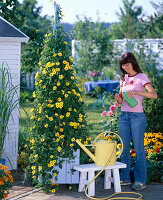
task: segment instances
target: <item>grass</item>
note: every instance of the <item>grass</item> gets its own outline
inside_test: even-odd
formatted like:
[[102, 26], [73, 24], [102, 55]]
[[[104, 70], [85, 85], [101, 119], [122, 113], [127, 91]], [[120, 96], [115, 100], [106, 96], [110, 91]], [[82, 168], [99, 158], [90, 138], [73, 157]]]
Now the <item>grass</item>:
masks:
[[[102, 118], [101, 115], [102, 111], [104, 111], [104, 108], [100, 106], [100, 102], [97, 107], [92, 108], [93, 104], [96, 102], [97, 98], [93, 98], [85, 95], [84, 97], [84, 101], [87, 106], [85, 108], [85, 113], [87, 114], [88, 118], [88, 125], [91, 125], [92, 129], [88, 131], [91, 133], [89, 135], [94, 138], [97, 135], [102, 132], [103, 128]], [[30, 118], [32, 115], [31, 111], [30, 111], [33, 107], [33, 103], [22, 103], [24, 104], [20, 104], [20, 111], [19, 126], [19, 130], [21, 131], [25, 129], [25, 127], [29, 126], [30, 122]], [[105, 106], [109, 109], [109, 108], [111, 104], [107, 99], [105, 102]], [[112, 96], [111, 98], [113, 98]]]

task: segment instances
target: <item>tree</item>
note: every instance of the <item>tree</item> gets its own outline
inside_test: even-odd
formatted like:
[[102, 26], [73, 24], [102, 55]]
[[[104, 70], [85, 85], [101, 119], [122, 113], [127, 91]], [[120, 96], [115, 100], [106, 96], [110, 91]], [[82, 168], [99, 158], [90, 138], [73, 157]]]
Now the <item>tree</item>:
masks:
[[[61, 168], [63, 160], [59, 158], [73, 158], [73, 151], [79, 148], [75, 141], [77, 139], [81, 139], [83, 143], [87, 144], [89, 140], [87, 128], [86, 116], [84, 112], [84, 103], [82, 98], [82, 94], [75, 76], [75, 71], [73, 68], [73, 61], [69, 47], [67, 45], [65, 33], [63, 31], [61, 24], [54, 30], [54, 33], [47, 34], [44, 40], [44, 45], [39, 64], [40, 68], [40, 72], [37, 72], [35, 77], [36, 83], [36, 91], [34, 91], [33, 95], [35, 99], [33, 111], [33, 115], [31, 118], [33, 122], [31, 129], [32, 133], [28, 141], [26, 148], [26, 155], [29, 160], [28, 170], [32, 173], [33, 182], [38, 184], [38, 177], [41, 177], [43, 185], [49, 190], [49, 184], [54, 185], [54, 180], [59, 172], [55, 169], [55, 165]], [[59, 9], [59, 22], [61, 19], [61, 12]], [[51, 170], [53, 175], [50, 174]], [[55, 188], [51, 191], [54, 192]]]
[[25, 17], [25, 13], [24, 12], [21, 8], [21, 5], [18, 0], [9, 0], [3, 1], [5, 0], [0, 0], [0, 16], [1, 16], [12, 24], [18, 28], [19, 28], [23, 25]]
[[75, 48], [79, 57], [79, 59], [77, 62], [78, 70], [83, 73], [87, 73], [90, 71], [100, 71], [105, 67], [111, 66], [112, 62], [112, 57], [114, 56], [113, 49], [113, 43], [110, 39], [108, 28], [106, 28], [102, 22], [96, 21], [98, 22], [94, 22], [90, 19], [85, 16], [83, 22], [78, 16], [78, 21], [73, 27], [73, 32], [74, 38], [77, 42]]
[[[140, 6], [134, 6], [135, 0], [130, 0], [132, 1], [126, 0], [122, 0], [123, 4], [123, 8], [120, 8], [120, 13], [117, 13], [118, 16], [120, 20], [120, 23], [112, 25], [110, 30], [110, 34], [113, 35], [113, 39], [118, 39], [126, 38], [133, 39], [137, 38], [141, 38], [144, 36], [141, 34], [141, 30], [142, 26], [139, 22], [138, 16], [139, 17], [142, 13], [142, 7]], [[116, 34], [116, 38], [115, 37]]]
[[155, 13], [151, 14], [151, 16], [148, 16], [146, 20], [143, 20], [141, 17], [141, 22], [143, 26], [142, 32], [144, 32], [144, 35], [149, 38], [162, 38], [163, 36], [163, 14], [162, 10], [163, 6], [163, 2], [161, 3], [157, 2], [159, 3], [157, 4], [152, 1], [150, 1], [150, 2], [155, 9], [156, 10]]
[[18, 0], [8, 0], [4, 2], [3, 0], [0, 0], [0, 16], [4, 17], [5, 19], [22, 31], [30, 38], [29, 42], [25, 45], [22, 45], [22, 55], [21, 59], [22, 61], [22, 65], [21, 67], [22, 71], [28, 72], [37, 71], [40, 54], [42, 50], [42, 45], [44, 34], [53, 30], [52, 29], [51, 23], [52, 19], [50, 17], [48, 20], [47, 16], [42, 17], [40, 15], [42, 7], [38, 7], [37, 4], [37, 0], [24, 0], [22, 4], [19, 3]]
[[51, 32], [52, 28], [51, 23], [52, 19], [48, 19], [47, 16], [42, 17], [40, 15], [42, 7], [37, 7], [37, 0], [24, 0], [22, 4], [21, 5], [21, 9], [24, 10], [24, 11], [26, 15], [23, 26], [22, 25], [21, 30], [26, 34], [27, 34], [30, 39], [28, 43], [29, 44], [24, 45], [22, 49], [22, 71], [29, 72], [37, 71], [39, 67], [38, 68], [38, 64], [43, 46], [42, 44], [45, 33]]

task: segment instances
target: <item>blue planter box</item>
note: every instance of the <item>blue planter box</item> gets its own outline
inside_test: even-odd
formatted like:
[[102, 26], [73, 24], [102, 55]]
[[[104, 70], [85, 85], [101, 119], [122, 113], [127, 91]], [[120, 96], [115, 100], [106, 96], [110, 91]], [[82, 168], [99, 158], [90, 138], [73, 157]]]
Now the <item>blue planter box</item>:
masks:
[[1, 157], [0, 164], [5, 165], [5, 160], [6, 159], [2, 158]]

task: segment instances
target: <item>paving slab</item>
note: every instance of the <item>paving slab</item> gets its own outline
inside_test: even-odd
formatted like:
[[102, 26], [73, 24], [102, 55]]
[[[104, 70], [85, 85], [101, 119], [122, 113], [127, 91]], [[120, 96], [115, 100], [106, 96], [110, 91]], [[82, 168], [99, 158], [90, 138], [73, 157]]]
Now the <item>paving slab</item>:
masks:
[[[79, 192], [77, 191], [78, 185], [74, 185], [73, 190], [69, 190], [69, 189], [68, 185], [59, 185], [59, 189], [55, 194], [49, 193], [51, 194], [45, 194], [41, 189], [36, 189], [27, 182], [24, 182], [19, 176], [19, 179], [15, 180], [12, 188], [10, 191], [9, 198], [8, 196], [7, 200], [18, 200], [16, 199], [25, 200], [81, 200], [88, 199], [85, 194], [84, 192]], [[163, 200], [163, 183], [149, 183], [151, 184], [147, 184], [147, 188], [137, 192], [143, 195], [143, 200]], [[104, 178], [103, 177], [99, 177], [96, 181], [96, 198], [104, 198], [109, 196], [113, 194], [114, 190], [113, 185], [112, 185], [111, 189], [104, 189], [103, 186], [104, 182]], [[122, 186], [122, 192], [132, 192], [132, 191], [129, 186]], [[132, 197], [134, 198], [138, 196], [128, 195], [127, 195], [128, 197]], [[123, 197], [122, 196], [126, 197], [126, 195], [126, 194], [122, 194], [119, 196]]]

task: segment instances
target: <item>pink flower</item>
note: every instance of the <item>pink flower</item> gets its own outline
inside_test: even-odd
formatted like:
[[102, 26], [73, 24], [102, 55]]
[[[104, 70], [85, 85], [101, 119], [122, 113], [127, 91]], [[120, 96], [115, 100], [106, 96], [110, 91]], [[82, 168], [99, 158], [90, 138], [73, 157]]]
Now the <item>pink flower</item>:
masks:
[[116, 109], [117, 108], [113, 105], [110, 106], [110, 111], [113, 111], [113, 113]]
[[113, 112], [112, 111], [108, 111], [108, 115], [110, 118], [113, 114]]
[[101, 115], [103, 118], [106, 114], [106, 111], [103, 111]]
[[116, 107], [120, 106], [119, 105], [118, 102], [115, 102], [114, 105]]

